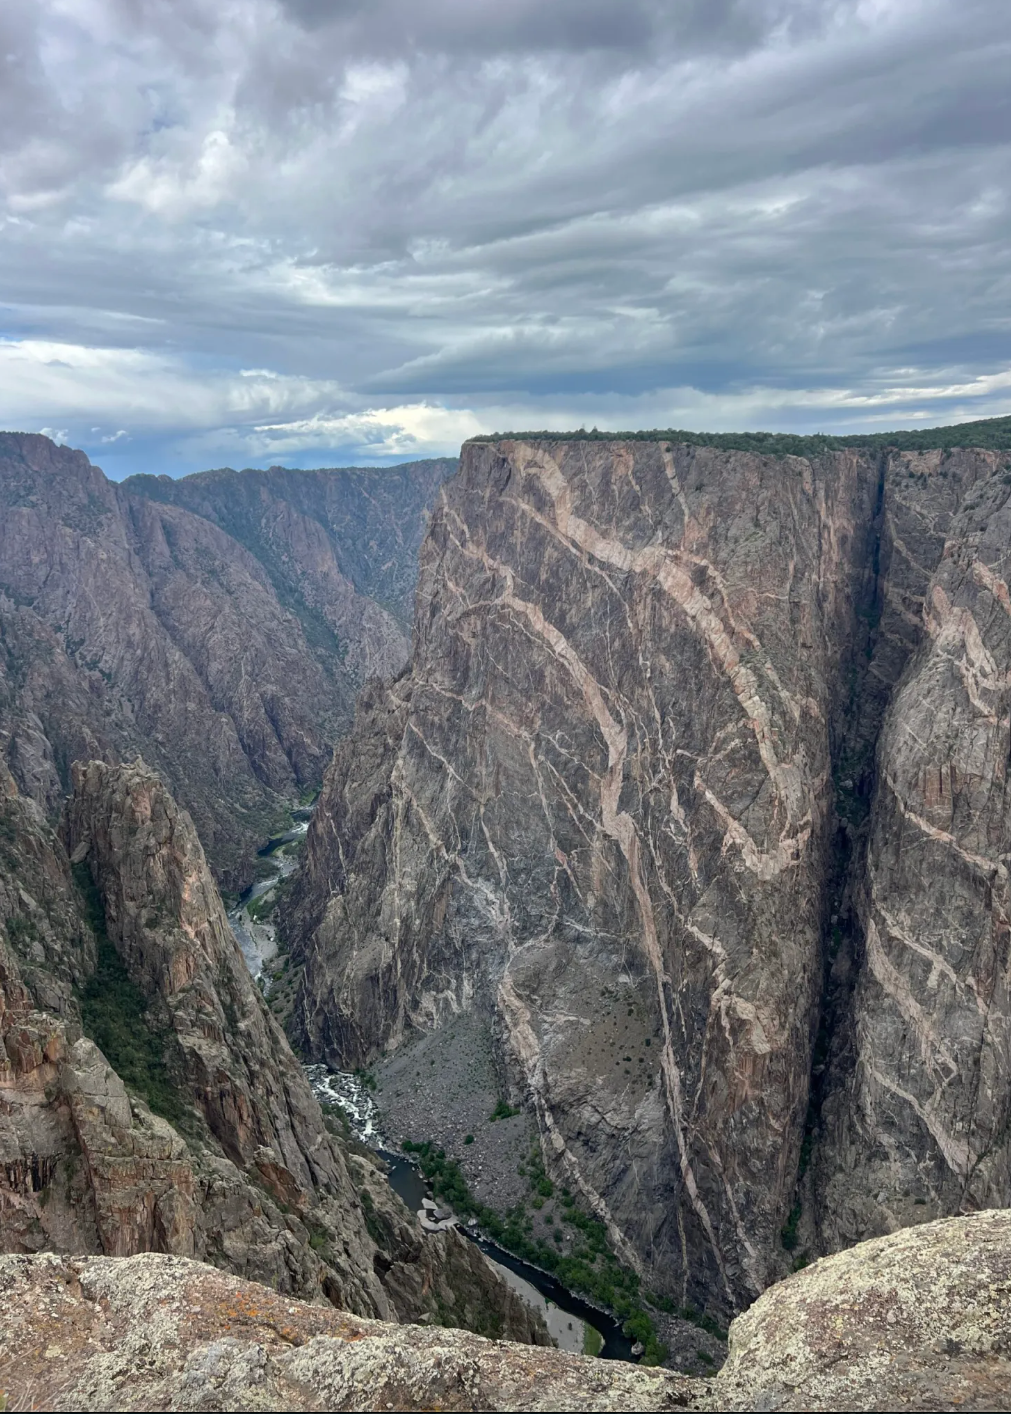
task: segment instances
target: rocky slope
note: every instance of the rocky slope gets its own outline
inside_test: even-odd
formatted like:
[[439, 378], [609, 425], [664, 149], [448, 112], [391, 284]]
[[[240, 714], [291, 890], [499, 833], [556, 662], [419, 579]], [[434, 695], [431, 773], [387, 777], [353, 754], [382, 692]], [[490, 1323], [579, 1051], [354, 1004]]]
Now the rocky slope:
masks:
[[[549, 1170], [606, 1223], [616, 1252], [661, 1291], [729, 1313], [788, 1270], [799, 1228], [811, 1254], [892, 1225], [958, 1209], [969, 1193], [960, 1179], [990, 1145], [976, 1202], [1009, 1201], [1005, 1189], [1003, 952], [985, 939], [1002, 915], [1001, 829], [977, 813], [1007, 762], [1000, 555], [1005, 453], [839, 450], [802, 458], [643, 441], [470, 443], [458, 477], [445, 487], [422, 552], [411, 670], [389, 687], [370, 687], [328, 774], [285, 927], [305, 977], [292, 1024], [312, 1055], [357, 1065], [468, 1012], [480, 1018], [498, 1054], [503, 1089], [531, 1115]], [[954, 1147], [944, 1138], [988, 1089], [978, 1141]], [[933, 782], [963, 734], [947, 795]], [[966, 595], [986, 595], [987, 621], [975, 631]], [[933, 918], [931, 941], [918, 942], [911, 915]], [[920, 865], [922, 840], [931, 841], [932, 896]], [[881, 1187], [905, 1194], [906, 1206], [884, 1211]], [[961, 1055], [939, 1037], [956, 1015]], [[992, 526], [993, 550], [976, 556], [982, 523]], [[796, 1191], [803, 1170], [809, 1207], [797, 1220]], [[937, 688], [923, 703], [923, 673]]]
[[772, 1288], [730, 1328], [730, 1359], [713, 1381], [486, 1340], [458, 1332], [394, 1327], [298, 1302], [184, 1259], [148, 1255], [117, 1261], [101, 1258], [0, 1258], [0, 1295], [6, 1315], [0, 1337], [0, 1393], [9, 1408], [94, 1409], [389, 1409], [508, 1410], [739, 1409], [744, 1410], [1009, 1409], [1011, 1329], [1011, 1217], [993, 1212], [890, 1236], [819, 1263]]
[[[250, 880], [252, 856], [276, 823], [282, 803], [319, 780], [336, 736], [349, 718], [354, 692], [368, 674], [395, 671], [408, 650], [398, 619], [341, 571], [334, 556], [346, 533], [352, 558], [363, 555], [360, 503], [369, 496], [370, 473], [360, 473], [344, 527], [337, 523], [346, 487], [319, 473], [313, 483], [331, 507], [332, 532], [275, 496], [258, 540], [233, 516], [237, 539], [209, 516], [111, 484], [84, 456], [38, 436], [0, 433], [0, 750], [20, 787], [51, 815], [59, 811], [74, 759], [124, 760], [140, 753], [162, 772], [194, 818], [220, 881], [236, 890]], [[361, 579], [391, 594], [414, 580], [414, 540], [421, 535], [424, 501], [444, 469], [443, 464], [394, 474], [404, 486], [419, 488], [385, 539], [374, 532], [370, 544], [378, 560]], [[245, 481], [234, 474], [226, 496], [239, 514]], [[274, 486], [311, 474], [278, 471], [271, 474]]]
[[3, 769], [3, 881], [0, 900], [0, 1251], [130, 1254], [149, 1250], [195, 1256], [279, 1290], [390, 1320], [438, 1320], [523, 1340], [548, 1341], [543, 1327], [492, 1272], [478, 1252], [454, 1232], [427, 1239], [386, 1183], [379, 1161], [366, 1151], [351, 1155], [329, 1131], [307, 1082], [244, 966], [191, 821], [142, 762], [123, 768], [96, 761], [74, 767], [75, 790], [63, 825], [68, 854]]

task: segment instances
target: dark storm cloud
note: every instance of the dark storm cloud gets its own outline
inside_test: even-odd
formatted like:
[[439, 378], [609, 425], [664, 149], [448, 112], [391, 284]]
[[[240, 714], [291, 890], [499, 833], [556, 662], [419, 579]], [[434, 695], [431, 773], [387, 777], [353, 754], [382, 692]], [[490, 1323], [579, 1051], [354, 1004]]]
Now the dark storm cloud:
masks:
[[775, 30], [808, 32], [844, 6], [805, 0], [650, 0], [551, 0], [432, 0], [420, 5], [410, 0], [285, 0], [285, 10], [307, 29], [337, 31], [361, 53], [386, 54], [416, 51], [489, 55], [516, 52], [617, 50], [627, 52], [676, 44], [694, 49], [744, 50]]
[[0, 303], [0, 421], [51, 428], [120, 456], [172, 447], [191, 461], [445, 448], [479, 426], [550, 423], [838, 426], [977, 415], [1011, 406], [1011, 278], [1008, 273], [1011, 21], [1007, 7], [984, 0], [712, 0], [678, 4], [647, 0], [284, 0], [9, 0], [0, 11]]

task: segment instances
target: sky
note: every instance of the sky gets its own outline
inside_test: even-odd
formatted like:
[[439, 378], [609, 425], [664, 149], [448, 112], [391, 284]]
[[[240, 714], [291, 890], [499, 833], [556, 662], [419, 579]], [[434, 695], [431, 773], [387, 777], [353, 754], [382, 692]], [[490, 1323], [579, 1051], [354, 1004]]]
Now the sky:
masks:
[[114, 478], [142, 470], [177, 475], [209, 466], [369, 464], [456, 453], [463, 439], [482, 432], [545, 428], [856, 431], [939, 424], [1011, 412], [1011, 4], [1006, 0], [208, 0], [2, 0], [0, 25], [0, 428], [43, 432], [83, 449]]

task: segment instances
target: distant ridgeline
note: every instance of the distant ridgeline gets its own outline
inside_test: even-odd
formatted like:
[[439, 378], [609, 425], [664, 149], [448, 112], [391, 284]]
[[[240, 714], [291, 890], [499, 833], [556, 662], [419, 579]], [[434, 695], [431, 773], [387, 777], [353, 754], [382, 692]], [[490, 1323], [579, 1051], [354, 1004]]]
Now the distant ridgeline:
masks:
[[475, 443], [511, 440], [538, 441], [662, 441], [771, 455], [809, 457], [847, 448], [875, 448], [911, 451], [948, 450], [959, 446], [995, 450], [1011, 450], [1011, 415], [935, 428], [845, 435], [821, 434], [804, 435], [766, 432], [699, 433], [678, 429], [608, 432], [579, 430], [567, 432], [548, 431], [495, 433], [471, 438]]

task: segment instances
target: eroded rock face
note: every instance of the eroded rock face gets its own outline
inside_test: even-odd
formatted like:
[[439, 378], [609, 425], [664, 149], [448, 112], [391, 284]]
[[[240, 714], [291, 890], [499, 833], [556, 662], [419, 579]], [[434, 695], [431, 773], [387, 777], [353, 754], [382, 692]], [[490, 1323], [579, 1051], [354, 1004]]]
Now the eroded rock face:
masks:
[[861, 569], [858, 551], [877, 488], [873, 465], [842, 454], [814, 473], [809, 464], [643, 444], [471, 446], [435, 517], [423, 555], [412, 674], [362, 708], [357, 732], [339, 747], [308, 847], [307, 893], [324, 852], [331, 893], [307, 951], [301, 1033], [321, 1055], [360, 1060], [413, 1026], [437, 1024], [457, 1007], [482, 1006], [494, 1020], [519, 1087], [534, 1108], [555, 1171], [605, 1219], [619, 1252], [686, 1298], [716, 1290], [729, 1306], [753, 1297], [775, 1276], [778, 1234], [790, 1205], [807, 1095], [811, 1024], [820, 991], [821, 891], [831, 799], [829, 720], [836, 668], [835, 639]]
[[206, 1124], [230, 1160], [243, 1167], [253, 1163], [262, 1149], [269, 1149], [303, 1189], [332, 1185], [337, 1178], [331, 1144], [325, 1143], [318, 1108], [301, 1069], [252, 980], [228, 921], [191, 820], [176, 804], [157, 775], [140, 762], [122, 768], [97, 761], [73, 766], [74, 793], [66, 811], [66, 843], [71, 859], [87, 864], [101, 895], [108, 934], [134, 982], [150, 1002], [155, 1018], [171, 1029], [178, 1051], [179, 1077], [200, 1108]]
[[30, 797], [21, 794], [11, 773], [0, 759], [0, 939], [6, 942], [12, 959], [37, 1006], [67, 1019], [73, 1028], [79, 1026], [79, 1013], [75, 994], [95, 969], [95, 946], [93, 936], [81, 916], [65, 851], [47, 824], [38, 804]]
[[36, 1007], [10, 950], [0, 942], [0, 1251], [32, 1252], [49, 1249], [122, 1255], [148, 1250], [193, 1254], [197, 1219], [194, 1173], [186, 1145], [168, 1123], [128, 1096], [122, 1081], [93, 1043], [75, 1033], [77, 1026]]
[[[83, 917], [64, 849], [6, 773], [0, 825], [16, 819], [19, 830], [0, 833], [4, 864], [0, 920], [31, 966], [0, 935], [0, 1250], [26, 1253], [46, 1250], [126, 1256], [145, 1251], [193, 1255], [278, 1290], [390, 1320], [441, 1320], [533, 1343], [549, 1342], [543, 1323], [502, 1283], [477, 1251], [453, 1232], [428, 1240], [386, 1182], [380, 1161], [366, 1151], [351, 1157], [328, 1129], [299, 1065], [248, 975], [190, 820], [143, 762], [124, 767], [94, 761], [74, 768], [75, 794], [67, 810], [65, 837], [72, 857], [92, 878], [99, 898], [98, 945]], [[154, 1037], [172, 1081], [173, 1123], [152, 1111], [138, 1093], [130, 1092], [98, 1046], [81, 1034], [82, 1016], [75, 997], [111, 946], [147, 1009], [129, 1020], [131, 1045]], [[60, 1015], [46, 1010], [51, 996], [63, 1007]], [[62, 938], [54, 923], [74, 926]]]
[[[457, 478], [446, 486], [422, 553], [411, 670], [394, 684], [364, 693], [353, 734], [339, 745], [308, 839], [306, 863], [285, 924], [305, 977], [292, 1024], [311, 1054], [339, 1065], [356, 1064], [469, 1008], [484, 1016], [512, 1091], [533, 1113], [551, 1171], [607, 1223], [616, 1250], [661, 1290], [727, 1311], [745, 1305], [790, 1265], [780, 1237], [793, 1203], [805, 1126], [833, 1171], [844, 1161], [810, 1116], [810, 1082], [827, 966], [832, 959], [829, 1045], [842, 1055], [846, 1024], [865, 1025], [860, 903], [877, 739], [896, 685], [920, 639], [920, 606], [964, 495], [999, 480], [1002, 456], [984, 452], [897, 454], [834, 453], [814, 462], [656, 443], [502, 443], [468, 445]], [[817, 1237], [823, 1248], [863, 1234], [826, 1222]], [[939, 1210], [958, 1208], [953, 1187]]]
[[1003, 1211], [938, 1222], [863, 1244], [825, 1259], [773, 1287], [730, 1327], [730, 1354], [714, 1385], [718, 1408], [799, 1410], [928, 1409], [1007, 1409], [1011, 1403], [1011, 1215]]
[[[444, 457], [377, 469], [347, 468], [293, 472], [281, 467], [237, 472], [227, 469], [202, 473], [175, 480], [168, 477], [134, 476], [122, 483], [128, 494], [180, 506], [214, 523], [254, 554], [278, 587], [285, 586], [325, 618], [348, 646], [348, 661], [362, 682], [369, 675], [386, 676], [376, 659], [376, 649], [385, 654], [386, 670], [402, 667], [409, 647], [406, 637], [412, 621], [418, 552], [430, 510], [444, 481], [456, 471], [457, 460]], [[381, 621], [369, 617], [381, 604], [402, 631], [384, 647], [370, 632]]]
[[[275, 495], [263, 512], [268, 526], [256, 539], [237, 521], [238, 540], [209, 516], [114, 485], [83, 455], [35, 435], [0, 434], [0, 751], [21, 789], [50, 814], [58, 814], [74, 759], [122, 760], [141, 755], [160, 770], [194, 818], [220, 881], [236, 890], [249, 882], [251, 856], [278, 822], [279, 811], [298, 791], [319, 781], [336, 736], [349, 719], [354, 692], [367, 675], [399, 669], [408, 647], [398, 620], [341, 571], [334, 554], [341, 537]], [[424, 494], [404, 508], [396, 531], [371, 547], [391, 582], [414, 584], [414, 544], [422, 526]], [[338, 522], [342, 494], [322, 476], [317, 495], [330, 497], [332, 518]], [[276, 469], [272, 481], [282, 490], [287, 478], [308, 476]], [[368, 500], [368, 473], [363, 474], [357, 501]]]

